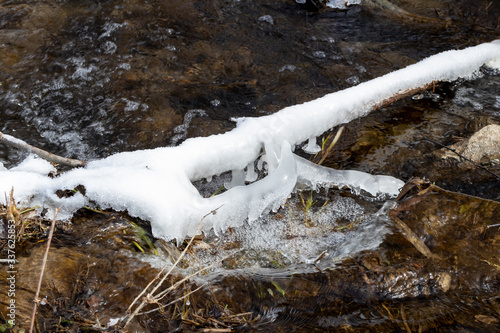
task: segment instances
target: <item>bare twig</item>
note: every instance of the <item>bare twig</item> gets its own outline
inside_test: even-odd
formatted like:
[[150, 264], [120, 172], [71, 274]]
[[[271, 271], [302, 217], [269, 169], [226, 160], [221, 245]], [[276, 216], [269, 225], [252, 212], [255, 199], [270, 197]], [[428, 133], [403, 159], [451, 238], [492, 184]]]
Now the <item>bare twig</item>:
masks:
[[51, 162], [72, 167], [84, 167], [88, 162], [84, 161], [62, 157], [51, 153], [41, 149], [28, 144], [24, 141], [11, 136], [0, 132], [0, 142], [8, 146], [14, 147], [27, 152], [35, 154], [41, 158]]
[[29, 332], [32, 333], [34, 327], [35, 319], [37, 308], [38, 303], [40, 302], [39, 298], [39, 294], [41, 289], [42, 282], [45, 269], [49, 250], [52, 238], [56, 220], [58, 211], [57, 207], [55, 210], [54, 217], [52, 221], [49, 234], [45, 253], [43, 258], [40, 276], [35, 296], [34, 300], [34, 304]]
[[320, 255], [316, 257], [316, 259], [312, 262], [315, 264], [316, 264], [322, 259], [326, 256], [328, 255], [328, 254], [327, 250], [324, 250]]

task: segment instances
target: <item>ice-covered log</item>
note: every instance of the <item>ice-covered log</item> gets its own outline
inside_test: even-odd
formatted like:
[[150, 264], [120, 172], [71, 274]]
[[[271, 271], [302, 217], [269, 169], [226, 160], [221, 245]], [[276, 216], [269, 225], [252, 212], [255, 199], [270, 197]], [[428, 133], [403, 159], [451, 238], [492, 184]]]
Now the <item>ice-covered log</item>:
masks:
[[[86, 167], [73, 170], [53, 179], [45, 176], [51, 166], [46, 162], [31, 158], [17, 167], [7, 170], [0, 164], [0, 193], [7, 192], [14, 186], [16, 198], [26, 205], [38, 205], [50, 208], [61, 207], [60, 217], [65, 213], [67, 218], [77, 209], [91, 201], [102, 207], [108, 207], [118, 210], [126, 210], [132, 215], [151, 221], [154, 235], [168, 239], [181, 239], [193, 233], [200, 219], [210, 211], [222, 205], [218, 214], [206, 219], [206, 228], [212, 227], [219, 230], [257, 218], [261, 214], [280, 206], [292, 191], [297, 181], [312, 187], [324, 184], [339, 186], [351, 186], [354, 191], [363, 190], [378, 195], [385, 192], [391, 195], [395, 194], [401, 182], [391, 177], [373, 176], [353, 171], [333, 171], [311, 165], [295, 157], [292, 153], [294, 146], [316, 137], [335, 126], [365, 115], [375, 108], [394, 98], [437, 81], [453, 81], [460, 78], [469, 78], [485, 64], [500, 69], [500, 40], [457, 51], [448, 51], [430, 57], [415, 64], [375, 79], [303, 104], [288, 107], [274, 114], [258, 118], [238, 118], [236, 129], [226, 133], [209, 137], [188, 139], [179, 146], [115, 154], [107, 158], [90, 162]], [[191, 182], [218, 174], [231, 170], [239, 178], [228, 192], [210, 199], [202, 198]], [[235, 186], [242, 183], [244, 170], [253, 167], [256, 160], [260, 157], [266, 161], [269, 174], [263, 179], [249, 185]], [[69, 198], [60, 198], [54, 193], [59, 189], [72, 189], [81, 184], [86, 188], [85, 197], [79, 193]], [[256, 179], [251, 170], [248, 179]]]

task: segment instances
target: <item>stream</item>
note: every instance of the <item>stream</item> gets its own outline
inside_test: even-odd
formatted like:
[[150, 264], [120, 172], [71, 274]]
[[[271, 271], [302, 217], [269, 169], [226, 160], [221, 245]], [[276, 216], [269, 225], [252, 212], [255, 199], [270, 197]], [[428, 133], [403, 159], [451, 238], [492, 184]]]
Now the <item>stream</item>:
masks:
[[[224, 133], [235, 127], [234, 118], [263, 116], [381, 76], [444, 50], [459, 49], [498, 39], [500, 34], [500, 1], [377, 0], [354, 1], [347, 7], [337, 1], [328, 1], [262, 0], [159, 1], [155, 0], [12, 1], [4, 0], [0, 4], [0, 131], [58, 155], [90, 161], [120, 152], [178, 145], [188, 138]], [[500, 328], [500, 176], [500, 159], [483, 159], [479, 164], [490, 172], [458, 159], [444, 159], [442, 146], [461, 142], [487, 125], [500, 124], [500, 74], [484, 68], [471, 80], [437, 84], [432, 89], [396, 102], [349, 123], [322, 166], [393, 176], [411, 183], [406, 194], [398, 199], [378, 198], [341, 189], [295, 192], [281, 209], [244, 226], [198, 236], [163, 288], [200, 269], [202, 273], [188, 280], [168, 298], [187, 297], [161, 311], [136, 317], [128, 327], [129, 332], [209, 331], [298, 332], [497, 332]], [[37, 322], [40, 332], [117, 331], [130, 303], [165, 265], [171, 267], [188, 243], [177, 244], [152, 237], [149, 224], [122, 212], [80, 209], [70, 221], [57, 221], [49, 257]], [[7, 292], [0, 291], [0, 329], [27, 329], [50, 221], [24, 211], [15, 218], [27, 225], [17, 242], [17, 327], [7, 327]], [[229, 173], [194, 183], [205, 198], [219, 192], [231, 178]], [[0, 163], [9, 168], [22, 162], [27, 153], [0, 145]], [[0, 238], [2, 258], [6, 257], [7, 207], [2, 198]], [[432, 255], [418, 249], [415, 238], [426, 244]], [[2, 285], [8, 277], [6, 264], [0, 275]], [[318, 162], [319, 157], [301, 153], [303, 157]], [[334, 128], [322, 138], [331, 138], [339, 128]], [[410, 234], [398, 221], [413, 230]], [[185, 295], [202, 285], [200, 291]]]

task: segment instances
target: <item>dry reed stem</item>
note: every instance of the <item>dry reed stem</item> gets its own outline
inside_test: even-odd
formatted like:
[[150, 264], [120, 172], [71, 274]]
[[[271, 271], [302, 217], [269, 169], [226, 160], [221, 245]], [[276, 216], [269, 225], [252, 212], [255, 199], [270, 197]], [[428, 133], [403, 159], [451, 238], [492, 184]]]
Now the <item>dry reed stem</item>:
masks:
[[164, 266], [160, 272], [156, 275], [154, 279], [153, 278], [138, 296], [137, 296], [129, 306], [127, 310], [127, 312], [128, 314], [131, 310], [133, 306], [144, 294], [155, 281], [160, 277], [163, 272], [167, 267], [168, 266]]
[[238, 250], [233, 253], [218, 260], [209, 265], [198, 270], [186, 277], [177, 282], [173, 285], [155, 296], [155, 299], [159, 300], [165, 296], [167, 294], [173, 290], [177, 289], [181, 284], [193, 277], [207, 270], [226, 259], [243, 250]]
[[[145, 305], [153, 303], [158, 303], [159, 307], [155, 309], [149, 310], [145, 312], [138, 312], [138, 310], [134, 311], [133, 316], [148, 314], [154, 312], [171, 305], [176, 303], [179, 301], [184, 299], [195, 292], [206, 286], [206, 284], [201, 286], [187, 294], [175, 300], [170, 302], [165, 305], [160, 305], [158, 302], [170, 292], [177, 289], [181, 284], [204, 271], [209, 269], [224, 260], [232, 256], [240, 250], [235, 252], [216, 261], [208, 266], [202, 268], [189, 275], [178, 281], [173, 285], [161, 292], [155, 296], [151, 296], [149, 293], [145, 301], [141, 302], [139, 310], [143, 308]], [[133, 317], [131, 317], [127, 322], [124, 328], [125, 328]]]
[[34, 304], [33, 309], [29, 332], [32, 333], [33, 331], [38, 302], [40, 302], [39, 298], [39, 294], [41, 289], [42, 282], [45, 269], [53, 233], [58, 212], [57, 207], [55, 210], [54, 217], [52, 221], [49, 233], [47, 244], [42, 263], [41, 271], [39, 280], [34, 300], [33, 299]]

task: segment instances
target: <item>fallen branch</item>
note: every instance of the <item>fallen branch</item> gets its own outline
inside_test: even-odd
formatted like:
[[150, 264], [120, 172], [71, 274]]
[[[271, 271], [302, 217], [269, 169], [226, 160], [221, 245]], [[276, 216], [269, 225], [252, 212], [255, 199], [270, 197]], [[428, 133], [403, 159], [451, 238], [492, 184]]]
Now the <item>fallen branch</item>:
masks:
[[39, 148], [30, 145], [24, 141], [9, 135], [0, 132], [0, 142], [8, 146], [12, 147], [31, 153], [35, 154], [41, 158], [53, 163], [59, 164], [72, 167], [84, 167], [88, 162], [84, 161], [62, 157], [51, 153]]
[[[13, 147], [29, 153], [35, 154], [41, 158], [53, 163], [59, 164], [71, 167], [84, 167], [87, 165], [87, 161], [83, 161], [76, 159], [72, 159], [53, 154], [47, 151], [33, 146], [20, 139], [14, 137], [0, 132], [0, 142], [7, 146]], [[389, 105], [406, 97], [419, 93], [421, 93], [432, 87], [434, 88], [436, 81], [423, 86], [402, 92], [398, 92], [394, 95], [384, 100], [372, 108], [372, 112], [378, 109]], [[332, 142], [326, 153], [318, 164], [322, 164], [335, 144], [338, 140], [344, 128], [343, 125], [338, 131], [336, 136]]]
[[376, 105], [373, 109], [373, 111], [377, 110], [377, 109], [385, 107], [392, 104], [397, 101], [407, 97], [412, 96], [423, 93], [432, 87], [432, 89], [433, 93], [435, 89], [435, 85], [440, 81], [433, 81], [433, 82], [426, 84], [421, 87], [412, 88], [405, 91], [399, 92], [392, 96], [385, 99]]
[[[0, 142], [7, 146], [13, 147], [29, 153], [35, 154], [41, 158], [53, 163], [59, 164], [71, 167], [85, 167], [88, 161], [84, 161], [63, 157], [33, 146], [20, 139], [14, 137], [0, 132]], [[406, 97], [419, 93], [421, 93], [432, 87], [434, 88], [436, 81], [421, 87], [407, 90], [403, 92], [399, 92], [392, 96], [384, 100], [372, 108], [372, 112], [378, 109], [389, 105]], [[337, 133], [334, 139], [324, 155], [318, 164], [322, 164], [326, 158], [344, 130], [344, 126], [342, 126]]]
[[[236, 128], [223, 134], [188, 139], [178, 146], [119, 153], [91, 163], [86, 167], [67, 172], [54, 179], [48, 179], [30, 170], [12, 170], [0, 171], [0, 192], [7, 192], [12, 187], [24, 189], [18, 192], [18, 198], [27, 202], [36, 197], [37, 202], [47, 203], [48, 209], [57, 206], [70, 213], [91, 201], [100, 206], [123, 211], [125, 206], [131, 215], [151, 221], [153, 234], [159, 238], [180, 240], [192, 235], [204, 214], [222, 205], [216, 216], [210, 216], [205, 219], [203, 228], [220, 230], [254, 221], [271, 210], [279, 208], [298, 185], [315, 189], [323, 186], [350, 187], [354, 192], [365, 191], [375, 196], [396, 196], [403, 182], [388, 176], [375, 176], [356, 171], [342, 170], [338, 171], [307, 163], [292, 153], [295, 147], [306, 142], [315, 146], [317, 138], [330, 129], [366, 115], [372, 111], [423, 89], [430, 88], [437, 82], [471, 78], [483, 65], [500, 70], [500, 40], [460, 50], [450, 50], [431, 56], [405, 68], [305, 103], [285, 108], [278, 112], [261, 117], [238, 118]], [[234, 175], [228, 191], [210, 198], [203, 198], [192, 183], [204, 179], [230, 171]], [[77, 184], [86, 187], [86, 196], [68, 200], [64, 198], [54, 198], [53, 193], [62, 188], [73, 189]], [[267, 176], [255, 179], [255, 168], [261, 169], [265, 161]], [[169, 188], [159, 195], [157, 188]], [[28, 177], [30, 186], [22, 187]]]

